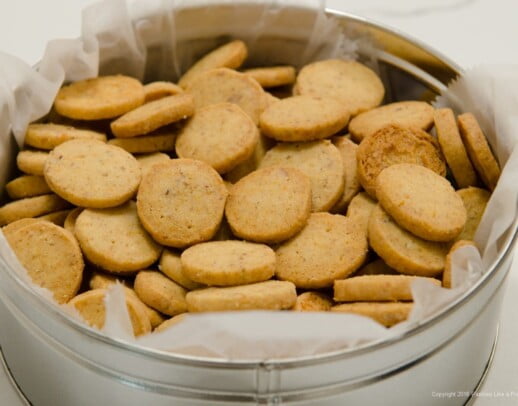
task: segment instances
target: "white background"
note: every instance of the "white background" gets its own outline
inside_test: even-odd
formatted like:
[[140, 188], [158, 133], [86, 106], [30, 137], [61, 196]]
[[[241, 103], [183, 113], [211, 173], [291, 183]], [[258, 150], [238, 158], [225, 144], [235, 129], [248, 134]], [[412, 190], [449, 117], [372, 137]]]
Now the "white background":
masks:
[[[465, 68], [481, 63], [518, 63], [518, 1], [513, 0], [351, 0], [327, 0], [328, 7], [354, 13], [391, 26], [409, 34], [429, 44]], [[80, 33], [80, 10], [92, 0], [0, 0], [0, 51], [11, 53], [33, 65], [42, 55], [47, 39], [76, 37]], [[485, 396], [476, 402], [476, 406], [493, 405], [518, 405], [518, 397], [507, 400], [490, 395], [495, 392], [518, 392], [518, 321], [515, 316], [518, 303], [518, 261], [515, 260], [509, 277], [500, 329], [500, 335], [495, 361], [482, 390]], [[20, 405], [2, 370], [0, 368], [0, 405], [15, 406]], [[459, 364], [458, 369], [461, 375], [463, 368]]]

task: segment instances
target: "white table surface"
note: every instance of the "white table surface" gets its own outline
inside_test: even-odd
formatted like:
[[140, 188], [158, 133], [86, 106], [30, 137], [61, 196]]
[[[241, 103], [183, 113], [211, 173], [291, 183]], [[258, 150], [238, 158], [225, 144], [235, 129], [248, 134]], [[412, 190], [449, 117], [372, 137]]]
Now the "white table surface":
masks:
[[[362, 15], [397, 28], [431, 45], [464, 67], [472, 66], [481, 63], [518, 63], [518, 25], [515, 20], [518, 15], [518, 2], [514, 0], [390, 0], [327, 0], [329, 7]], [[46, 40], [56, 38], [69, 38], [78, 36], [80, 28], [80, 10], [92, 0], [0, 0], [0, 50], [13, 54], [32, 64], [42, 56]], [[476, 406], [495, 405], [518, 405], [518, 397], [504, 398], [498, 396], [498, 392], [518, 392], [518, 322], [515, 315], [518, 302], [518, 261], [515, 260], [509, 277], [500, 328], [500, 336], [494, 363], [482, 390], [482, 396], [476, 402]], [[0, 368], [0, 405], [17, 406], [21, 404], [2, 370]], [[460, 364], [459, 373], [463, 372]]]

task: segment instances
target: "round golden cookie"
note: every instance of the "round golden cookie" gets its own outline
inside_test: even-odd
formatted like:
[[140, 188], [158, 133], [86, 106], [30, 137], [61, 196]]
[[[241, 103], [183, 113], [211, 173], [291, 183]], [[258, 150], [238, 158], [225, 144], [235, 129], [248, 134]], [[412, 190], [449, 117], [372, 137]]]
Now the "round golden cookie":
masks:
[[[73, 306], [80, 314], [86, 323], [95, 328], [100, 329], [104, 327], [106, 316], [105, 298], [107, 291], [104, 289], [95, 289], [83, 293], [77, 296], [68, 303]], [[133, 329], [134, 336], [144, 335], [151, 332], [151, 324], [149, 318], [136, 299], [126, 294], [125, 300], [127, 309]]]
[[325, 97], [333, 97], [342, 103], [344, 108], [348, 110], [352, 116], [373, 108], [377, 106], [382, 102], [385, 92], [383, 84], [377, 74], [366, 66], [358, 62], [354, 61], [335, 59], [330, 59], [312, 63], [305, 66], [299, 72], [294, 89], [295, 94]]
[[464, 113], [457, 118], [461, 136], [470, 159], [485, 185], [492, 191], [495, 188], [501, 173], [499, 165], [493, 154], [485, 136], [482, 131], [475, 117], [472, 113]]
[[224, 175], [227, 180], [232, 183], [235, 183], [250, 173], [258, 169], [259, 165], [267, 151], [275, 145], [275, 142], [271, 139], [261, 134], [260, 134], [258, 143], [257, 143], [251, 156], [246, 160]]
[[181, 93], [176, 95], [164, 97], [144, 104], [135, 109], [128, 112], [117, 119], [110, 124], [111, 130], [116, 137], [125, 138], [148, 134], [157, 129], [166, 125], [188, 118], [194, 114], [194, 104], [193, 97], [187, 93]]
[[250, 117], [256, 125], [259, 121], [259, 117], [266, 105], [266, 97], [260, 85], [253, 79], [242, 73], [225, 68], [221, 68], [208, 71], [196, 77], [186, 90], [193, 95], [196, 110], [208, 105], [226, 102], [236, 104]]
[[161, 81], [157, 81], [144, 85], [145, 103], [160, 99], [164, 97], [175, 95], [183, 92], [183, 89], [179, 86], [171, 82]]
[[225, 214], [232, 231], [235, 235], [244, 239], [258, 242], [273, 243], [285, 240], [296, 234], [305, 226], [311, 210], [311, 183], [309, 178], [297, 169], [287, 167], [273, 166], [255, 171], [243, 178], [232, 187], [226, 205]]
[[402, 228], [384, 211], [382, 207], [378, 204], [372, 213], [369, 224], [369, 242], [374, 251], [391, 267], [404, 274], [423, 276], [435, 276], [439, 274], [444, 270], [445, 258], [448, 251], [448, 244], [429, 241], [427, 241], [415, 236]]
[[178, 315], [177, 315], [165, 321], [155, 328], [153, 332], [156, 333], [165, 331], [185, 319], [187, 313], [183, 313]]
[[37, 219], [45, 221], [48, 221], [56, 225], [63, 227], [66, 218], [70, 212], [72, 210], [61, 210], [37, 217]]
[[236, 69], [240, 67], [246, 58], [248, 53], [247, 48], [244, 42], [239, 40], [234, 40], [210, 52], [196, 62], [181, 78], [178, 84], [185, 89], [187, 87], [193, 82], [195, 77], [209, 70], [220, 68], [227, 68]]
[[51, 152], [46, 162], [44, 171], [45, 179], [52, 190], [66, 200], [71, 202], [77, 206], [93, 208], [105, 208], [117, 206], [132, 198], [137, 190], [141, 179], [140, 168], [138, 163], [132, 155], [120, 148], [97, 141], [91, 140], [71, 140], [60, 145]]
[[403, 127], [408, 127], [421, 129], [427, 131], [432, 127], [434, 120], [434, 108], [428, 103], [420, 101], [402, 101], [384, 105], [362, 113], [352, 119], [349, 124], [348, 129], [353, 140], [359, 143], [367, 136], [388, 125], [397, 125]]
[[263, 168], [272, 166], [291, 167], [299, 170], [310, 178], [311, 182], [312, 202], [312, 211], [316, 212], [329, 210], [336, 203], [343, 193], [344, 187], [344, 177], [343, 164], [340, 152], [329, 140], [321, 140], [304, 143], [285, 143], [279, 144], [268, 151], [261, 162], [259, 167]]
[[283, 86], [294, 84], [296, 77], [296, 72], [294, 67], [290, 66], [276, 66], [272, 67], [253, 68], [245, 70], [242, 72], [254, 79], [264, 88]]
[[201, 160], [213, 167], [219, 173], [226, 173], [245, 161], [252, 155], [259, 139], [259, 132], [256, 126], [249, 117], [239, 106], [229, 103], [219, 103], [198, 108], [194, 117], [190, 119], [180, 132], [176, 142], [176, 152], [178, 157]]
[[41, 195], [51, 193], [51, 191], [47, 184], [45, 180], [42, 176], [27, 175], [23, 175], [7, 183], [5, 187], [8, 195], [12, 200], [16, 199], [32, 197]]
[[74, 234], [75, 225], [77, 218], [81, 213], [84, 209], [79, 207], [70, 211], [65, 219], [63, 226], [64, 228], [73, 234]]
[[0, 226], [5, 225], [20, 219], [31, 217], [36, 217], [64, 209], [69, 208], [70, 204], [54, 194], [47, 194], [44, 195], [17, 200], [0, 207]]
[[173, 152], [175, 148], [176, 138], [176, 133], [168, 130], [162, 130], [162, 131], [148, 135], [129, 138], [115, 138], [108, 141], [108, 144], [121, 148], [128, 152], [138, 154], [161, 152]]
[[371, 318], [386, 327], [390, 327], [401, 322], [405, 321], [408, 317], [413, 307], [413, 303], [395, 302], [390, 303], [366, 302], [361, 302], [357, 303], [346, 303], [337, 305], [332, 307], [331, 311], [336, 312], [357, 314]]
[[19, 169], [23, 172], [30, 175], [43, 176], [45, 163], [49, 155], [48, 151], [28, 150], [23, 150], [18, 153], [16, 161]]
[[356, 272], [355, 272], [354, 276], [373, 275], [394, 275], [399, 274], [398, 272], [389, 266], [381, 259], [377, 259], [367, 264], [362, 267]]
[[187, 291], [182, 287], [171, 280], [161, 273], [156, 271], [142, 271], [138, 273], [134, 283], [134, 289], [138, 297], [148, 306], [166, 315], [173, 316], [187, 311], [186, 295]]
[[487, 190], [474, 187], [470, 187], [464, 189], [458, 190], [457, 193], [462, 200], [467, 212], [467, 220], [463, 230], [455, 240], [473, 240], [477, 229], [491, 195]]
[[297, 296], [296, 302], [292, 310], [297, 311], [329, 311], [333, 305], [333, 300], [326, 295], [319, 292], [309, 291], [301, 294]]
[[296, 96], [283, 99], [271, 105], [261, 114], [259, 123], [262, 133], [276, 140], [292, 142], [301, 141], [309, 141], [323, 139], [335, 134], [346, 126], [349, 120], [349, 112], [345, 110], [340, 102], [332, 98], [320, 97], [306, 95], [302, 96]]
[[452, 270], [452, 257], [454, 252], [461, 247], [470, 246], [477, 247], [473, 241], [463, 240], [457, 240], [452, 246], [449, 252], [446, 257], [444, 270], [442, 278], [442, 286], [446, 288], [452, 288], [452, 280], [451, 276]]
[[437, 134], [437, 138], [446, 161], [452, 173], [456, 183], [459, 188], [464, 188], [477, 184], [477, 176], [473, 167], [469, 159], [461, 138], [454, 115], [452, 110], [448, 108], [434, 110], [434, 117], [435, 129]]
[[118, 282], [122, 284], [125, 288], [132, 286], [127, 280], [114, 275], [99, 272], [94, 270], [89, 280], [88, 286], [91, 290], [100, 289], [107, 289], [114, 285]]
[[69, 118], [81, 120], [95, 120], [113, 118], [121, 115], [136, 108], [144, 103], [145, 94], [142, 84], [137, 80], [133, 78], [121, 75], [116, 75], [112, 76], [105, 76], [79, 81], [63, 87], [59, 90], [54, 103], [55, 110], [61, 115]]
[[31, 124], [28, 126], [24, 141], [26, 145], [36, 148], [51, 150], [57, 146], [67, 141], [74, 139], [92, 139], [106, 142], [106, 136], [104, 134], [89, 130], [80, 129], [69, 126], [47, 123], [49, 124]]
[[162, 249], [148, 234], [141, 225], [137, 215], [136, 204], [132, 200], [122, 206], [108, 209], [85, 209], [77, 218], [74, 229], [74, 233], [78, 240], [85, 256], [94, 264], [105, 270], [116, 273], [126, 273], [141, 270], [153, 264], [159, 257]]
[[155, 164], [160, 163], [169, 162], [170, 158], [167, 154], [159, 152], [154, 152], [156, 153], [144, 154], [135, 156], [140, 166], [142, 176], [144, 176]]
[[164, 249], [159, 263], [159, 270], [172, 280], [183, 287], [188, 290], [193, 290], [202, 288], [204, 285], [193, 281], [187, 277], [183, 270], [181, 259], [181, 255], [179, 252], [172, 250]]
[[351, 220], [341, 215], [333, 215], [326, 213], [315, 213], [310, 216], [306, 227], [291, 239], [280, 245], [276, 251], [277, 257], [276, 275], [279, 279], [291, 281], [299, 288], [320, 288], [332, 286], [334, 280], [344, 278], [358, 269], [366, 258], [368, 250], [367, 239]]
[[4, 235], [4, 236], [7, 240], [11, 234], [24, 227], [30, 224], [36, 223], [37, 222], [42, 220], [35, 218], [22, 218], [24, 219], [17, 220], [8, 224], [8, 225], [2, 227], [1, 230]]
[[340, 214], [345, 212], [346, 209], [353, 197], [357, 195], [361, 188], [357, 173], [357, 159], [356, 157], [358, 145], [354, 143], [344, 136], [333, 137], [332, 142], [339, 151], [341, 155], [343, 164], [344, 182], [344, 190], [342, 195], [340, 198], [331, 209], [332, 212]]
[[358, 177], [363, 187], [372, 197], [376, 197], [376, 179], [382, 170], [392, 165], [402, 163], [410, 163], [427, 167], [442, 176], [446, 176], [446, 166], [437, 142], [434, 137], [421, 130], [401, 127], [391, 125], [381, 129], [364, 139], [357, 150], [358, 170]]
[[215, 241], [198, 244], [187, 249], [181, 255], [182, 270], [189, 279], [209, 286], [228, 286], [241, 285], [264, 281], [269, 279], [274, 275], [276, 262], [275, 252], [267, 245], [252, 243], [244, 241], [230, 241]]
[[157, 242], [167, 246], [181, 248], [211, 239], [217, 231], [221, 222], [228, 192], [219, 174], [212, 168], [204, 162], [186, 159], [176, 159], [166, 163], [154, 165], [144, 177], [139, 188], [137, 199], [138, 215], [143, 226]]
[[280, 310], [292, 308], [296, 301], [296, 292], [295, 285], [291, 282], [272, 280], [253, 284], [230, 287], [215, 287], [202, 289], [190, 292], [186, 295], [186, 299], [189, 312], [233, 311], [244, 310]]
[[376, 194], [379, 202], [384, 209], [399, 225], [417, 236], [430, 241], [446, 242], [452, 240], [460, 234], [466, 222], [467, 214], [463, 203], [448, 180], [429, 169], [419, 165], [409, 164], [396, 164], [384, 169], [379, 175], [376, 182]]
[[364, 192], [359, 192], [351, 201], [347, 209], [347, 217], [356, 223], [361, 231], [367, 236], [370, 218], [373, 211], [377, 204], [368, 194]]
[[66, 303], [76, 295], [81, 284], [84, 266], [83, 258], [79, 245], [73, 235], [64, 229], [49, 222], [43, 221], [35, 221], [9, 233], [8, 241], [12, 249], [34, 283], [39, 286], [49, 289], [58, 303]]

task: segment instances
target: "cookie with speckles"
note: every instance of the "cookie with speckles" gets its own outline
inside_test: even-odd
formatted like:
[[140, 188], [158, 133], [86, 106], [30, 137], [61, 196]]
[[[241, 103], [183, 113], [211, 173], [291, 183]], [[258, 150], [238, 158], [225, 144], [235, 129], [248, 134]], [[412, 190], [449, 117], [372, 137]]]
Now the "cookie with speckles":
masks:
[[329, 311], [333, 305], [333, 300], [325, 294], [318, 292], [313, 291], [309, 291], [301, 294], [297, 296], [296, 302], [292, 310], [297, 311]]
[[413, 303], [397, 302], [382, 303], [378, 302], [360, 302], [356, 303], [345, 303], [337, 305], [331, 308], [331, 312], [350, 313], [368, 317], [387, 327], [390, 327], [407, 319], [413, 307]]

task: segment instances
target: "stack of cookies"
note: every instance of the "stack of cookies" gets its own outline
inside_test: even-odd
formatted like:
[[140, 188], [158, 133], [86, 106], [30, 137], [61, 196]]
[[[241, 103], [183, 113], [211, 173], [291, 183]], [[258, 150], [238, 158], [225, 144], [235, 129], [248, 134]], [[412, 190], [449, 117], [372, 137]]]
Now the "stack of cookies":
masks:
[[[0, 224], [5, 237], [35, 283], [51, 290], [57, 302], [74, 306], [89, 325], [100, 328], [105, 324], [105, 290], [117, 282], [124, 283], [128, 311], [136, 336], [172, 327], [189, 312], [256, 310], [335, 311], [366, 315], [389, 327], [407, 318], [412, 305], [411, 282], [418, 278], [451, 288], [450, 253], [463, 245], [473, 245], [473, 236], [501, 171], [474, 116], [468, 113], [455, 118], [451, 109], [436, 110], [424, 101], [405, 101], [382, 105], [386, 90], [376, 73], [359, 62], [334, 59], [312, 63], [297, 71], [289, 65], [240, 70], [248, 54], [243, 41], [231, 41], [201, 58], [176, 84], [158, 81], [144, 85], [123, 75], [99, 77], [63, 86], [46, 120], [28, 126], [24, 148], [16, 157], [20, 175], [5, 186], [12, 201], [0, 208]], [[436, 137], [427, 133], [435, 125]]]

